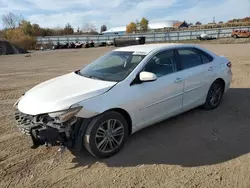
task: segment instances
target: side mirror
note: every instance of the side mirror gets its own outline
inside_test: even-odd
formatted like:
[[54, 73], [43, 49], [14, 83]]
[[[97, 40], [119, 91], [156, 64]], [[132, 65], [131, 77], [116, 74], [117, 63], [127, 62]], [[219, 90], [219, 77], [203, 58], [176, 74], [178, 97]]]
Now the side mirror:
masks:
[[153, 73], [144, 71], [139, 74], [140, 81], [144, 82], [148, 82], [157, 80], [157, 76]]

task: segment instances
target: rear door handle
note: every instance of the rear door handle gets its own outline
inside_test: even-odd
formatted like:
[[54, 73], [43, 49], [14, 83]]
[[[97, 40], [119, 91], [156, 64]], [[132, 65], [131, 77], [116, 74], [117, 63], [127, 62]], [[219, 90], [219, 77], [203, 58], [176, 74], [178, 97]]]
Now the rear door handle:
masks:
[[178, 83], [183, 81], [184, 80], [180, 78], [176, 78], [175, 83]]
[[214, 70], [213, 67], [209, 67], [208, 71], [213, 71]]

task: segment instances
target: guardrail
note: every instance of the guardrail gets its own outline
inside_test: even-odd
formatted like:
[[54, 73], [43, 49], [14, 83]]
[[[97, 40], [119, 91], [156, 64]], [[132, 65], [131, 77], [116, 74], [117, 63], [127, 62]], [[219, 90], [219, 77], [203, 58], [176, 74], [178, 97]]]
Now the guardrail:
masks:
[[134, 38], [142, 36], [146, 36], [146, 43], [151, 42], [149, 43], [156, 42], [181, 41], [182, 40], [193, 40], [198, 38], [196, 37], [201, 34], [206, 33], [213, 37], [220, 38], [231, 37], [231, 34], [233, 30], [238, 29], [246, 30], [250, 31], [250, 26], [246, 27], [239, 27], [208, 29], [197, 30], [177, 31], [164, 32], [150, 33], [140, 33], [134, 34], [106, 36], [104, 35], [73, 35], [59, 36], [55, 36], [37, 37], [37, 40], [38, 44], [55, 44], [58, 42], [62, 43], [67, 42], [76, 42], [76, 41], [85, 43], [86, 42], [92, 40], [96, 43], [100, 43], [109, 41], [113, 41], [113, 39], [118, 37], [121, 38], [129, 38], [133, 37]]

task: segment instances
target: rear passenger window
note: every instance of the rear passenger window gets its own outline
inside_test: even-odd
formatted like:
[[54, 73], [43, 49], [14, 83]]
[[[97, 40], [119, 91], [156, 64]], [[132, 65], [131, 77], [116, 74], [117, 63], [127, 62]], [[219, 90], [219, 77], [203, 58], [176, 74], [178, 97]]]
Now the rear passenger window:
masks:
[[184, 49], [178, 49], [178, 52], [181, 60], [182, 66], [183, 69], [187, 69], [190, 68], [204, 64], [208, 63], [213, 61], [213, 57], [208, 54], [205, 52], [195, 48], [186, 49], [186, 48]]
[[195, 48], [194, 49], [195, 51], [201, 55], [202, 60], [203, 64], [208, 63], [213, 61], [213, 57], [205, 52], [199, 49]]
[[201, 56], [203, 64], [211, 62], [211, 60], [205, 55], [201, 53]]
[[178, 51], [181, 61], [183, 70], [184, 69], [186, 69], [201, 65], [202, 63], [203, 65], [203, 61], [202, 58], [200, 54], [196, 52], [191, 49], [178, 49]]

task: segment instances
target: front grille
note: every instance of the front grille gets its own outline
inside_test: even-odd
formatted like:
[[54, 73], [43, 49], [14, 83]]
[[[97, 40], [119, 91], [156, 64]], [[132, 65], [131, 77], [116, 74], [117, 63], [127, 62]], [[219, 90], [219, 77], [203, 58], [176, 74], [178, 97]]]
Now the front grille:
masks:
[[33, 124], [34, 127], [32, 120], [33, 122], [34, 116], [25, 114], [21, 112], [17, 109], [16, 108], [15, 115], [15, 121], [16, 119], [17, 126], [20, 130], [22, 132], [27, 135], [31, 135], [31, 130]]

